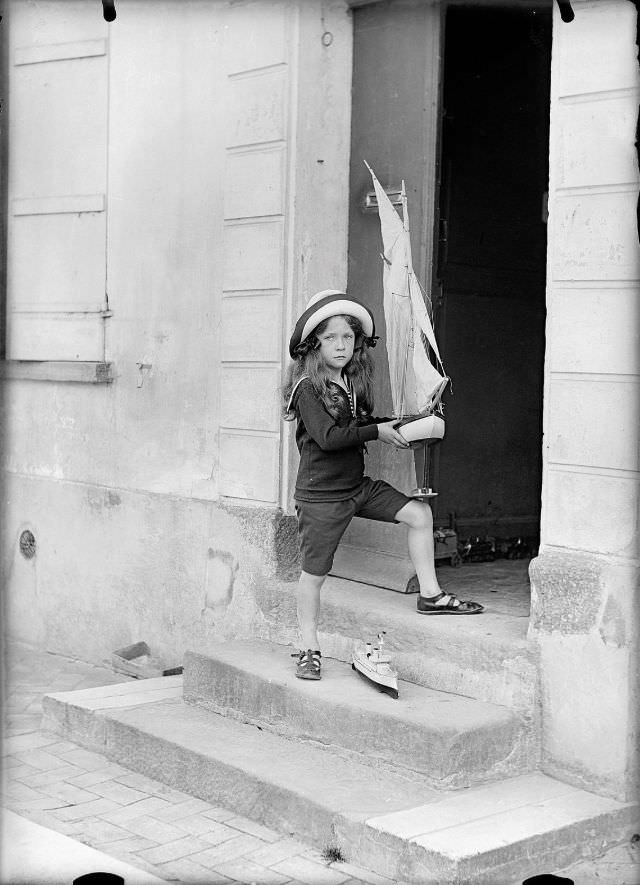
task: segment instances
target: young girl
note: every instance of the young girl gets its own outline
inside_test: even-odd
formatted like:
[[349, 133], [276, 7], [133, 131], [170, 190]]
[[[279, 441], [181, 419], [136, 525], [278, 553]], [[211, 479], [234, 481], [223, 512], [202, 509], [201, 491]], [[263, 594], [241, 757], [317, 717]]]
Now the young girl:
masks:
[[373, 417], [372, 384], [373, 367], [368, 348], [375, 346], [374, 317], [366, 306], [342, 292], [327, 290], [315, 294], [298, 320], [290, 340], [289, 350], [292, 358], [284, 387], [285, 419], [297, 419], [296, 440], [300, 455], [295, 494], [302, 567], [297, 594], [297, 611], [302, 644], [297, 661], [296, 676], [306, 679], [321, 679], [321, 654], [317, 635], [321, 588], [330, 570], [339, 541], [354, 516], [408, 525], [409, 554], [421, 586], [416, 608], [419, 614], [476, 614], [484, 609], [476, 602], [464, 602], [440, 590], [435, 572], [431, 507], [401, 493], [385, 482], [364, 477], [364, 444], [377, 439], [401, 449], [410, 446], [396, 429], [397, 421]]

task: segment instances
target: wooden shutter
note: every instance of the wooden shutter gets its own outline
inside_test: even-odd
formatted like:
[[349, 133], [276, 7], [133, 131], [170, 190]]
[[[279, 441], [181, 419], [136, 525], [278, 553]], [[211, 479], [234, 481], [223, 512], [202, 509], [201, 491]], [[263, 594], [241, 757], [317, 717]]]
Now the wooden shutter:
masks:
[[60, 15], [64, 16], [64, 4], [49, 4], [36, 22], [34, 4], [14, 3], [10, 15], [9, 178], [7, 281], [8, 287], [7, 358], [13, 360], [63, 360], [100, 361], [104, 359], [103, 311], [106, 307], [106, 251], [107, 102], [108, 90], [107, 43], [102, 18], [72, 2], [73, 15], [68, 15], [68, 27], [61, 31]]

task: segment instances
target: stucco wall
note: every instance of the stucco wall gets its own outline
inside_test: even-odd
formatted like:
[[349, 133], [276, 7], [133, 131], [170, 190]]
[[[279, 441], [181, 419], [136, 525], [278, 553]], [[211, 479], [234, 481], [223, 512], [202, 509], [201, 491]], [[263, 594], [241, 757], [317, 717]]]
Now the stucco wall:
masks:
[[[107, 29], [98, 4], [93, 22], [82, 18], [82, 40], [107, 39], [107, 129], [86, 134], [106, 156], [106, 287], [111, 315], [105, 319], [105, 356], [113, 364], [115, 381], [108, 385], [30, 381], [5, 381], [3, 425], [8, 508], [2, 523], [3, 563], [12, 633], [62, 652], [99, 660], [111, 649], [143, 637], [171, 656], [198, 642], [204, 599], [224, 596], [229, 562], [238, 568], [228, 629], [260, 631], [264, 609], [272, 608], [281, 507], [287, 504], [287, 466], [292, 455], [289, 431], [280, 421], [277, 391], [289, 318], [315, 289], [345, 282], [351, 23], [344, 3], [264, 1], [242, 3], [128, 0]], [[61, 43], [60, 20], [73, 19], [74, 3], [17, 1], [11, 10], [14, 47]], [[16, 549], [21, 529], [32, 528], [39, 548], [35, 560], [25, 562]], [[12, 154], [8, 179], [15, 198], [21, 157]], [[25, 106], [16, 101], [11, 112], [19, 116]], [[46, 162], [58, 162], [53, 145]]]
[[638, 482], [640, 259], [635, 209], [638, 196], [638, 167], [634, 141], [640, 94], [634, 5], [624, 0], [574, 1], [575, 20], [564, 24], [555, 13], [552, 64], [547, 330], [544, 413], [544, 466], [540, 557], [532, 562], [532, 617], [530, 634], [537, 644], [540, 658], [543, 729], [543, 762], [548, 772], [614, 795], [633, 795], [637, 756], [638, 522]]

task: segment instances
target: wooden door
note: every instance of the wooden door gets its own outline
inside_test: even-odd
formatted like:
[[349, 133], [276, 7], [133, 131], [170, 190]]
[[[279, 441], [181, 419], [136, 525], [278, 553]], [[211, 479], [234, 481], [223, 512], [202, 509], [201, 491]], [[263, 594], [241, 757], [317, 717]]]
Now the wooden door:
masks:
[[[439, 4], [426, 4], [421, 0], [398, 0], [394, 2], [364, 6], [354, 10], [354, 50], [350, 198], [348, 292], [371, 306], [381, 340], [374, 351], [376, 415], [391, 415], [391, 403], [382, 302], [382, 271], [380, 230], [377, 212], [363, 212], [364, 198], [373, 185], [363, 160], [371, 164], [383, 187], [399, 188], [404, 177], [408, 196], [415, 268], [423, 285], [430, 286], [432, 257], [436, 146], [438, 130], [441, 12]], [[346, 534], [335, 559], [334, 574], [403, 591], [413, 570], [407, 555], [406, 528], [396, 525], [355, 518]], [[368, 446], [367, 475], [384, 479], [406, 493], [416, 486], [413, 455], [376, 442]]]

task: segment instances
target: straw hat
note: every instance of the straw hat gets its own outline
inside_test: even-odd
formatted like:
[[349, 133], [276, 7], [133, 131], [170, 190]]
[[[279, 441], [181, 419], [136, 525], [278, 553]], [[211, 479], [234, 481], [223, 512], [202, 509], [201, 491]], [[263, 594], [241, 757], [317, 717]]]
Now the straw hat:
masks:
[[324, 290], [312, 296], [306, 308], [297, 321], [289, 345], [290, 357], [295, 358], [295, 348], [323, 321], [333, 316], [347, 314], [355, 317], [361, 322], [364, 334], [368, 339], [375, 336], [375, 328], [373, 316], [369, 308], [359, 301], [338, 290]]

